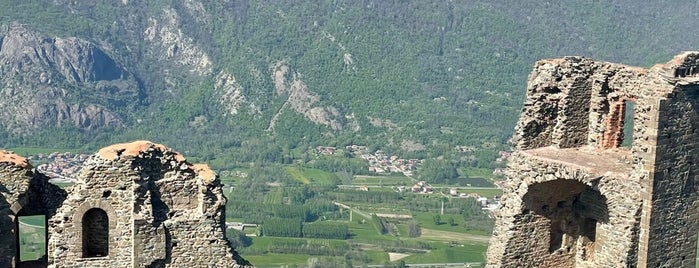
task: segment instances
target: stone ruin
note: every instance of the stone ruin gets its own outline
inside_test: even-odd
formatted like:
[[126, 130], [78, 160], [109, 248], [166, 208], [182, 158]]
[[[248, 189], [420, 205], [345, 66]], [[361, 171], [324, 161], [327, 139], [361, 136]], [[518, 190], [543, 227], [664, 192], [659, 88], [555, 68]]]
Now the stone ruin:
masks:
[[[487, 256], [487, 267], [695, 267], [699, 220], [699, 69], [699, 52], [684, 52], [668, 63], [645, 69], [575, 57], [538, 61], [528, 80], [525, 104], [512, 141], [515, 150], [508, 162], [506, 173], [508, 179]], [[626, 112], [633, 112], [633, 122], [625, 122]], [[624, 125], [633, 123], [633, 131], [625, 133]], [[629, 147], [622, 145], [625, 137], [631, 142]]]
[[[145, 141], [138, 141], [133, 143], [117, 144], [101, 149], [85, 162], [74, 186], [64, 190], [48, 182], [48, 177], [38, 172], [23, 157], [0, 150], [0, 267], [251, 267], [249, 263], [240, 257], [225, 238], [225, 207], [226, 199], [222, 192], [222, 185], [216, 174], [205, 165], [189, 164], [182, 155], [164, 146]], [[19, 216], [44, 215], [46, 224], [46, 255], [38, 261], [21, 261], [19, 257]]]

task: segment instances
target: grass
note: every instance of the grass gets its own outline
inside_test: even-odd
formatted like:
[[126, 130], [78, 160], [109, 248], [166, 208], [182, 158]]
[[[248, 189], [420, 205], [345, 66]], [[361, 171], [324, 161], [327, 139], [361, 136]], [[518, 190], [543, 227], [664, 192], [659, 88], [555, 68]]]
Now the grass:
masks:
[[[481, 233], [467, 230], [463, 227], [464, 221], [462, 215], [449, 215], [451, 214], [440, 215], [441, 220], [442, 224], [436, 224], [434, 221], [434, 217], [440, 213], [422, 212], [413, 212], [413, 218], [420, 223], [420, 227], [436, 230], [452, 232], [459, 233], [466, 233], [476, 235], [484, 235]], [[455, 226], [452, 226], [447, 223], [449, 218], [453, 218], [454, 220]], [[445, 207], [448, 205], [445, 203]]]
[[284, 169], [291, 177], [300, 182], [304, 184], [309, 184], [311, 183], [321, 185], [334, 185], [335, 180], [335, 175], [329, 172], [317, 169], [309, 168], [294, 166], [289, 166]]
[[422, 228], [422, 235], [419, 237], [423, 240], [433, 241], [450, 242], [455, 242], [488, 245], [489, 236], [485, 235], [478, 235], [462, 233], [454, 232], [444, 231]]
[[411, 255], [403, 259], [406, 263], [445, 263], [478, 262], [485, 262], [485, 257], [484, 255], [488, 245], [458, 245], [451, 247], [447, 245], [443, 245], [442, 247], [429, 251], [428, 253]]
[[239, 249], [240, 255], [252, 263], [257, 267], [278, 267], [284, 265], [298, 265], [301, 267], [306, 267], [309, 257], [319, 257], [306, 254], [285, 254], [275, 253], [253, 254], [246, 254], [246, 252], [263, 252], [265, 251], [275, 244], [286, 241], [296, 241], [300, 240], [307, 241], [308, 244], [329, 246], [332, 247], [348, 243], [344, 240], [324, 239], [285, 238], [281, 237], [250, 237], [252, 240], [252, 245], [243, 249]]
[[285, 254], [270, 253], [262, 255], [243, 255], [244, 258], [252, 263], [257, 267], [263, 268], [266, 267], [279, 267], [285, 265], [298, 265], [302, 267], [308, 263], [308, 259], [311, 255], [301, 254]]
[[37, 215], [35, 216], [23, 216], [19, 217], [20, 225], [19, 223], [20, 251], [20, 261], [25, 261], [38, 260], [46, 254], [46, 235], [45, 216], [41, 215]]
[[244, 233], [247, 235], [256, 234], [257, 232], [257, 227], [247, 227], [244, 229]]
[[493, 175], [492, 176], [493, 170], [491, 169], [484, 168], [462, 167], [457, 170], [459, 175], [465, 175], [468, 177], [476, 177], [487, 178], [492, 179]]
[[370, 262], [370, 263], [381, 264], [382, 264], [389, 260], [389, 258], [388, 253], [385, 252], [381, 250], [365, 250], [365, 252], [369, 258]]
[[398, 174], [399, 175], [375, 176], [365, 176], [359, 175], [355, 176], [352, 182], [353, 185], [385, 185], [389, 186], [400, 185], [410, 185], [413, 183], [412, 179], [406, 176]]
[[357, 223], [355, 218], [355, 222], [349, 223], [348, 226], [350, 230], [353, 235], [351, 239], [352, 242], [361, 243], [366, 243], [370, 244], [375, 243], [378, 241], [392, 241], [396, 239], [396, 238], [389, 235], [379, 235], [377, 231], [368, 219], [364, 224]]
[[493, 188], [469, 188], [465, 189], [459, 190], [460, 192], [469, 193], [475, 193], [481, 196], [491, 198], [494, 196], [502, 196], [503, 192], [501, 189]]

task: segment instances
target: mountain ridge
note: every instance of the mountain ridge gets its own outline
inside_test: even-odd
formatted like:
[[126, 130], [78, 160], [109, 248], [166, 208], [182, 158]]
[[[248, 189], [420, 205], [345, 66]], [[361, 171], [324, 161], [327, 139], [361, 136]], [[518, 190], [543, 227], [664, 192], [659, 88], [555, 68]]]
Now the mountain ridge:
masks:
[[[525, 3], [514, 1], [479, 1], [466, 3], [445, 1], [281, 1], [272, 6], [262, 1], [231, 0], [218, 3], [189, 0], [94, 3], [67, 1], [48, 1], [41, 4], [12, 1], [1, 5], [0, 25], [22, 24], [33, 31], [63, 39], [77, 38], [91, 43], [123, 69], [124, 81], [134, 93], [125, 97], [117, 94], [114, 107], [92, 88], [68, 79], [65, 87], [78, 89], [71, 96], [83, 107], [92, 105], [112, 114], [122, 123], [90, 128], [80, 124], [42, 124], [40, 129], [17, 136], [6, 122], [2, 131], [12, 134], [0, 141], [6, 145], [40, 145], [48, 142], [58, 147], [91, 147], [131, 139], [148, 139], [162, 141], [182, 151], [189, 147], [203, 153], [194, 157], [228, 159], [240, 163], [257, 157], [243, 154], [269, 150], [286, 154], [300, 146], [362, 144], [422, 157], [446, 156], [457, 161], [465, 156], [452, 148], [459, 146], [475, 147], [478, 161], [466, 164], [484, 167], [492, 166], [497, 149], [505, 149], [522, 102], [524, 83], [532, 63], [539, 58], [573, 54], [637, 65], [647, 65], [665, 60], [699, 40], [697, 36], [681, 34], [697, 16], [697, 3], [686, 3], [637, 5], [634, 1], [561, 3], [557, 2]], [[403, 141], [425, 145], [424, 149], [407, 151], [400, 148]], [[61, 128], [63, 135], [49, 135], [55, 128]], [[97, 116], [89, 122], [112, 122]], [[37, 87], [32, 81], [25, 87]]]

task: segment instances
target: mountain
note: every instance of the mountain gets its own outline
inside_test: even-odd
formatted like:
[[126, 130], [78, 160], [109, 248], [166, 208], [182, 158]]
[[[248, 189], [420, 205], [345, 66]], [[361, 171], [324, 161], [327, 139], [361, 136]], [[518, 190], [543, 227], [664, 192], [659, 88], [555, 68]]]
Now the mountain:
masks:
[[[91, 150], [110, 143], [136, 139], [156, 140], [202, 160], [219, 160], [222, 166], [254, 161], [283, 161], [284, 156], [296, 157], [300, 149], [323, 145], [341, 146], [359, 144], [412, 157], [445, 157], [469, 166], [491, 167], [497, 150], [505, 149], [524, 96], [524, 86], [531, 65], [538, 59], [574, 55], [644, 66], [666, 61], [682, 50], [695, 50], [699, 36], [691, 31], [699, 16], [699, 3], [690, 1], [639, 4], [634, 1], [479, 1], [325, 0], [265, 1], [243, 0], [211, 1], [183, 0], [133, 1], [7, 1], [0, 3], [0, 138], [0, 145], [85, 148]], [[468, 146], [470, 152], [455, 151], [455, 146]]]

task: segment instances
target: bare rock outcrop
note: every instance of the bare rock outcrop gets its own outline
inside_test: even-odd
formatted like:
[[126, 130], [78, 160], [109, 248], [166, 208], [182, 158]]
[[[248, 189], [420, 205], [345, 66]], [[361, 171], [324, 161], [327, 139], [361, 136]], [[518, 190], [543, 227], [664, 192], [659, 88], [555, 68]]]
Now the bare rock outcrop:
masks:
[[[163, 16], [156, 18], [149, 18], [147, 27], [143, 33], [144, 39], [148, 41], [153, 42], [155, 50], [152, 52], [160, 59], [172, 62], [189, 70], [190, 73], [201, 76], [211, 74], [212, 70], [212, 62], [208, 55], [200, 48], [196, 44], [193, 39], [185, 35], [180, 28], [180, 19], [179, 15], [175, 9], [170, 8], [163, 10]], [[202, 5], [200, 4], [191, 3], [186, 6], [193, 8]], [[204, 12], [203, 6], [201, 10], [194, 9], [190, 9], [190, 11]]]
[[274, 83], [277, 96], [287, 98], [286, 102], [274, 117], [270, 123], [268, 130], [273, 130], [278, 117], [287, 107], [293, 111], [303, 115], [309, 120], [314, 123], [327, 126], [334, 130], [342, 130], [345, 126], [345, 116], [335, 107], [318, 105], [320, 98], [309, 90], [307, 86], [301, 79], [301, 74], [292, 71], [286, 62], [280, 61], [270, 67], [271, 77]]
[[116, 110], [133, 105], [138, 102], [140, 95], [138, 84], [132, 75], [111, 58], [108, 54], [95, 44], [78, 38], [62, 38], [45, 36], [16, 23], [5, 28], [0, 34], [0, 108], [0, 124], [11, 133], [24, 135], [29, 134], [40, 128], [70, 125], [87, 131], [106, 126], [119, 127], [123, 126], [123, 120]]

